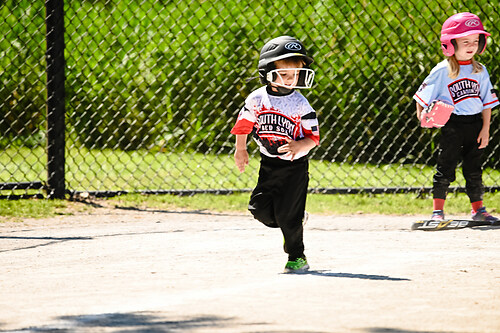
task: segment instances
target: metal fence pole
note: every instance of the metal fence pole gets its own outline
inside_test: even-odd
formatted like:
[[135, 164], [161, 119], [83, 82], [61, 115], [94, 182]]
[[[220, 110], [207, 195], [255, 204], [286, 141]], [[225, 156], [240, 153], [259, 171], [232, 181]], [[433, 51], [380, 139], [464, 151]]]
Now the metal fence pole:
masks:
[[47, 183], [48, 188], [47, 191], [49, 198], [64, 198], [65, 194], [65, 95], [64, 85], [65, 83], [64, 34], [64, 0], [46, 0], [45, 4], [46, 10], [46, 37], [47, 49], [46, 53], [47, 69], [47, 170], [48, 174]]

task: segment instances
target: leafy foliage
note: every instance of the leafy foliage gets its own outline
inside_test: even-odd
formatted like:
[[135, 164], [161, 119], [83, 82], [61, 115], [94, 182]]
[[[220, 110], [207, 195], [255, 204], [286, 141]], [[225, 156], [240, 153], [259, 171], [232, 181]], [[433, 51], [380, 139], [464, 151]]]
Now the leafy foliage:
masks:
[[[286, 34], [295, 36], [303, 41], [315, 59], [316, 81], [314, 88], [304, 93], [319, 114], [323, 145], [314, 151], [313, 158], [346, 163], [430, 163], [434, 152], [429, 143], [434, 141], [435, 132], [419, 128], [415, 116], [413, 94], [432, 67], [442, 59], [438, 40], [441, 24], [452, 12], [467, 11], [477, 13], [493, 36], [480, 60], [487, 65], [494, 83], [500, 76], [500, 65], [494, 59], [500, 48], [494, 40], [500, 33], [493, 19], [499, 15], [497, 6], [485, 0], [465, 1], [377, 0], [368, 2], [359, 0], [335, 1], [228, 1], [90, 0], [66, 2], [66, 98], [68, 136], [75, 144], [98, 149], [170, 151], [196, 151], [206, 153], [229, 153], [233, 148], [229, 131], [246, 96], [259, 85], [258, 80], [244, 81], [257, 73], [256, 66], [260, 48], [270, 38]], [[0, 40], [0, 81], [0, 109], [5, 116], [0, 122], [2, 147], [18, 139], [25, 145], [41, 144], [40, 133], [45, 125], [44, 99], [45, 89], [43, 3], [35, 1], [2, 1], [0, 5], [0, 30], [8, 32]], [[499, 144], [498, 120], [494, 117], [491, 147]], [[500, 150], [490, 151], [489, 165], [498, 167]], [[30, 141], [26, 139], [37, 135], [38, 139]]]

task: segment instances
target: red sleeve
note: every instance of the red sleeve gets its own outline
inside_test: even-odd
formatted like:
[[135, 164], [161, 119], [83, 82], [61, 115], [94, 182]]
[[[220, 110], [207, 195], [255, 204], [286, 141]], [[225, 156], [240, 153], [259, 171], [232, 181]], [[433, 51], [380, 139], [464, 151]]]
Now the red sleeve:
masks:
[[246, 119], [239, 119], [231, 130], [231, 133], [235, 135], [240, 135], [249, 134], [253, 131], [254, 123]]
[[316, 143], [314, 144], [319, 145], [320, 141], [320, 138], [318, 126], [313, 126], [310, 130], [303, 128], [304, 137], [306, 137], [311, 139]]

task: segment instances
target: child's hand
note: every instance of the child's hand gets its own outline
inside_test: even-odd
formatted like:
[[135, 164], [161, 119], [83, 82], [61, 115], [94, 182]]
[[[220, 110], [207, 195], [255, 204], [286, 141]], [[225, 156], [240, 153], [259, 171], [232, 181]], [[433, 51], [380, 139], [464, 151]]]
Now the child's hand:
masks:
[[279, 153], [283, 153], [287, 152], [291, 156], [291, 160], [293, 161], [295, 157], [295, 155], [299, 153], [300, 152], [307, 152], [315, 146], [315, 144], [313, 140], [309, 138], [304, 138], [303, 140], [295, 141], [288, 138], [286, 139], [287, 143], [279, 147], [278, 150]]
[[480, 144], [478, 148], [481, 149], [485, 148], [488, 145], [489, 141], [489, 129], [487, 128], [483, 128], [480, 132], [478, 138], [477, 137], [477, 142]]
[[241, 174], [242, 173], [243, 173], [245, 169], [245, 166], [249, 164], [249, 158], [248, 153], [246, 149], [236, 149], [235, 154], [234, 152], [234, 157], [236, 165]]
[[279, 153], [287, 153], [290, 155], [291, 155], [292, 162], [295, 156], [299, 151], [300, 147], [299, 141], [295, 141], [288, 138], [286, 139], [287, 143], [279, 147], [278, 150]]

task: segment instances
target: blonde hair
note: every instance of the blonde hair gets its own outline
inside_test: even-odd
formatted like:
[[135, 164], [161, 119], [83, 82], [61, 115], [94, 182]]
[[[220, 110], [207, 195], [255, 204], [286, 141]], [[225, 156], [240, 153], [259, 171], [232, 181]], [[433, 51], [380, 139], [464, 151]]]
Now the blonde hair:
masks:
[[[457, 78], [460, 72], [460, 65], [455, 55], [454, 55], [447, 57], [448, 65], [448, 77], [452, 79]], [[473, 68], [472, 73], [472, 74], [476, 74], [482, 72], [483, 68], [481, 64], [473, 58], [471, 59]]]

